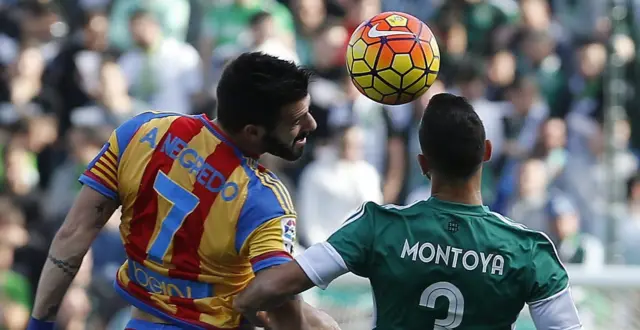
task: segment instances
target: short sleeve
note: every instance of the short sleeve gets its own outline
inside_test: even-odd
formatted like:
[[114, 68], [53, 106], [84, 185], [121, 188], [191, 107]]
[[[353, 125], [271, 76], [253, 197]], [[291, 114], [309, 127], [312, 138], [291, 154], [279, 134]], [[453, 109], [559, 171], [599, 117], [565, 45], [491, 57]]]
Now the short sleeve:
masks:
[[118, 188], [118, 179], [117, 175], [118, 169], [118, 157], [119, 153], [116, 132], [114, 131], [111, 135], [108, 142], [104, 144], [102, 148], [95, 158], [90, 163], [79, 179], [82, 184], [90, 187], [105, 196], [114, 200], [118, 200], [117, 194]]
[[252, 232], [246, 240], [241, 250], [241, 254], [246, 255], [252, 266], [253, 271], [257, 273], [261, 270], [288, 262], [292, 260], [293, 245], [295, 241], [296, 229], [295, 231], [296, 219], [289, 215], [267, 221]]
[[372, 251], [374, 232], [374, 213], [377, 206], [374, 202], [366, 202], [351, 216], [343, 223], [342, 227], [329, 237], [327, 241], [336, 251], [340, 255], [347, 267], [349, 271], [359, 276], [368, 277], [369, 273], [370, 256]]
[[251, 263], [254, 272], [285, 263], [292, 260], [293, 247], [296, 240], [296, 223], [297, 217], [287, 190], [275, 175], [267, 171], [250, 169], [251, 173], [251, 178], [249, 183], [247, 197], [241, 210], [236, 228], [235, 247], [238, 254], [247, 257]]
[[529, 274], [530, 278], [528, 304], [532, 304], [551, 297], [555, 295], [568, 287], [569, 283], [568, 275], [566, 270], [562, 264], [557, 253], [554, 245], [545, 234], [539, 233], [540, 238], [533, 244], [532, 255], [532, 261], [530, 264]]

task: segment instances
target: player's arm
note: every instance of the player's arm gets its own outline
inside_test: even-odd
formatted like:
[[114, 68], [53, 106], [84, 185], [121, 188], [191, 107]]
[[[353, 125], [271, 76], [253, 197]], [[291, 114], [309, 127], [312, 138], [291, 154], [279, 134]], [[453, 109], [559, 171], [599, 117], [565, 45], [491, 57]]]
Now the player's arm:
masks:
[[266, 270], [253, 280], [250, 284], [236, 299], [234, 307], [242, 311], [267, 310], [287, 301], [290, 297], [314, 286], [324, 289], [336, 278], [350, 271], [358, 275], [367, 277], [368, 273], [373, 229], [373, 219], [372, 214], [376, 204], [367, 202], [357, 212], [346, 220], [342, 227], [325, 242], [319, 243], [312, 246], [303, 253], [295, 258], [295, 261]]
[[533, 249], [529, 272], [529, 299], [527, 303], [533, 320], [537, 329], [549, 329], [566, 330], [583, 329], [571, 294], [567, 271], [561, 263], [552, 242], [545, 236], [536, 242]]
[[42, 271], [35, 299], [34, 307], [28, 329], [52, 329], [60, 305], [69, 287], [80, 267], [83, 259], [97, 235], [112, 215], [119, 205], [117, 194], [117, 147], [116, 134], [114, 133], [107, 144], [103, 148], [79, 180], [84, 184], [64, 222], [54, 237], [48, 256]]

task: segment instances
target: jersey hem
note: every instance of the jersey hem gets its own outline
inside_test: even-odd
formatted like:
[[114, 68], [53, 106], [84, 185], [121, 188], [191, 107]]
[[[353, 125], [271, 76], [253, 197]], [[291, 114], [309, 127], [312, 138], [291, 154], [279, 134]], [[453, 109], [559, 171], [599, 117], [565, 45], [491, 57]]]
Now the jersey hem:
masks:
[[569, 290], [570, 286], [568, 283], [567, 286], [561, 290], [554, 294], [548, 297], [544, 298], [531, 302], [526, 302], [528, 306], [529, 305], [530, 306], [546, 302], [555, 298], [556, 298]]
[[121, 286], [118, 280], [114, 280], [114, 287], [117, 293], [128, 302], [133, 306], [147, 313], [162, 319], [172, 322], [176, 325], [183, 329], [192, 330], [206, 330], [204, 329], [223, 330], [212, 325], [207, 325], [206, 327], [193, 324], [184, 320], [179, 319], [165, 313], [140, 300], [135, 297]]

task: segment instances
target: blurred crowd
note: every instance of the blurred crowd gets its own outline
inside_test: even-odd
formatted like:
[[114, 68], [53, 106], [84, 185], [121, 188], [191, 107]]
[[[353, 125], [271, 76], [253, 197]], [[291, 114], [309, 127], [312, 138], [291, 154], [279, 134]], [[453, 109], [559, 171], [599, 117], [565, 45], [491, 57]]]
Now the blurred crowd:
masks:
[[[23, 329], [29, 314], [37, 281], [49, 244], [80, 187], [76, 179], [105, 142], [112, 128], [144, 110], [215, 114], [215, 86], [223, 65], [242, 51], [262, 51], [312, 68], [316, 75], [310, 89], [313, 113], [319, 126], [300, 162], [288, 163], [265, 155], [263, 162], [288, 185], [299, 214], [299, 241], [303, 247], [325, 239], [348, 213], [367, 200], [404, 204], [429, 197], [430, 185], [416, 165], [418, 119], [433, 94], [446, 91], [462, 94], [474, 104], [494, 145], [494, 157], [484, 170], [483, 197], [491, 208], [553, 238], [564, 261], [594, 268], [604, 264], [608, 222], [613, 221], [606, 197], [612, 172], [627, 185], [626, 206], [617, 212], [619, 262], [640, 265], [640, 255], [631, 252], [640, 247], [640, 179], [636, 150], [640, 145], [640, 52], [640, 0], [623, 0], [615, 23], [610, 18], [607, 0], [107, 0], [0, 0], [0, 329]], [[349, 36], [362, 21], [382, 11], [405, 11], [428, 23], [440, 45], [442, 64], [438, 82], [419, 100], [404, 106], [382, 106], [357, 93], [346, 72], [344, 52]], [[122, 329], [127, 317], [126, 305], [112, 291], [114, 272], [125, 258], [118, 231], [119, 214], [115, 214], [95, 243], [62, 306], [58, 321], [61, 329]], [[616, 86], [629, 118], [615, 121], [611, 142], [605, 138], [604, 116], [609, 89], [604, 74], [611, 53], [622, 68], [622, 83]], [[616, 151], [605, 156], [605, 143], [614, 145]]]

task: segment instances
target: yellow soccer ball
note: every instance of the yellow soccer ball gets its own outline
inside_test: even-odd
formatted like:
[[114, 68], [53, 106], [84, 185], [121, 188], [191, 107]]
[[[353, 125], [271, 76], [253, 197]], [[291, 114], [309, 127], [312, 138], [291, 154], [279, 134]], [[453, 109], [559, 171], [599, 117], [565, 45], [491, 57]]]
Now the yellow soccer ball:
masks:
[[396, 105], [408, 103], [414, 100], [426, 92], [436, 79], [440, 68], [440, 52], [436, 40], [428, 26], [418, 19], [408, 14], [399, 12], [386, 12], [377, 15], [362, 23], [352, 35], [349, 41], [346, 57], [347, 68], [352, 81], [359, 91], [372, 100], [383, 104]]

